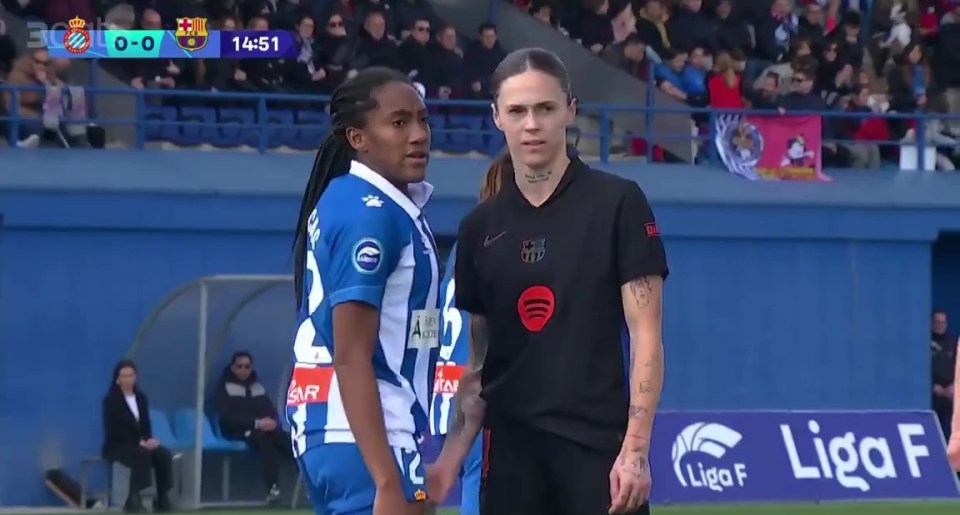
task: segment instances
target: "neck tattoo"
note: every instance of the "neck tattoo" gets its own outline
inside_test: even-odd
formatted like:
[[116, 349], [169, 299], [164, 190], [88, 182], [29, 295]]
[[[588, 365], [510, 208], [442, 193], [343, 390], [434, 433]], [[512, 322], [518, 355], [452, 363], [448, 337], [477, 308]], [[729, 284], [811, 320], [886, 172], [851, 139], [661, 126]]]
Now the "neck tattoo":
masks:
[[552, 171], [548, 169], [543, 170], [529, 170], [524, 173], [524, 177], [529, 184], [536, 184], [545, 182], [549, 180], [552, 175]]

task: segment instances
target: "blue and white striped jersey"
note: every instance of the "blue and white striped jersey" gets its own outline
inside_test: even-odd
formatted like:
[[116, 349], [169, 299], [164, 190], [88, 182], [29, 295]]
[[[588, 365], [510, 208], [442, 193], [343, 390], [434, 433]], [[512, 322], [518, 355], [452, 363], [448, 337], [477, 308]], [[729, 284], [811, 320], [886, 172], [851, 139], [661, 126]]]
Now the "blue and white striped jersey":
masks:
[[334, 305], [347, 302], [363, 302], [380, 309], [379, 337], [372, 361], [379, 388], [388, 438], [391, 446], [415, 450], [418, 437], [428, 431], [428, 416], [436, 361], [439, 353], [438, 258], [434, 239], [421, 211], [433, 190], [428, 183], [409, 185], [409, 197], [368, 167], [353, 161], [349, 174], [333, 179], [311, 215], [308, 226], [303, 302], [298, 311], [298, 328], [294, 345], [295, 363], [286, 403], [286, 415], [290, 424], [294, 451], [298, 456], [317, 444], [355, 442], [344, 409], [333, 364], [334, 350], [332, 319]]
[[431, 406], [431, 434], [438, 435], [446, 434], [450, 424], [454, 397], [467, 364], [468, 352], [468, 313], [456, 309], [454, 302], [456, 286], [454, 276], [456, 253], [456, 245], [454, 245], [447, 262], [444, 278], [440, 290], [442, 305], [440, 315], [441, 324], [439, 360], [437, 364]]

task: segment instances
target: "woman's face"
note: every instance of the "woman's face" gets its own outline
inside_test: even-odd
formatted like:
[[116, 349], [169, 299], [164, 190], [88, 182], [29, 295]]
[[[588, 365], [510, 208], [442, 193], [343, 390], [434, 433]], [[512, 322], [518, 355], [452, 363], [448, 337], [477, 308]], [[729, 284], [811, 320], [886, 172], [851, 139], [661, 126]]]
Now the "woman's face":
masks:
[[342, 17], [338, 15], [334, 15], [328, 19], [326, 29], [329, 34], [333, 36], [339, 37], [346, 36], [346, 30], [344, 25], [344, 21]]
[[119, 387], [124, 391], [128, 391], [133, 389], [136, 383], [136, 371], [131, 367], [125, 367], [120, 369], [116, 382]]
[[510, 153], [516, 161], [520, 161], [528, 168], [537, 170], [549, 165], [557, 159], [559, 153], [566, 153], [566, 128], [571, 125], [576, 113], [575, 102], [571, 100], [559, 81], [549, 74], [534, 70], [529, 70], [507, 79], [501, 84], [495, 104], [494, 120], [498, 128], [504, 133]]
[[298, 26], [298, 31], [301, 38], [305, 39], [313, 37], [315, 29], [315, 24], [313, 19], [309, 17], [304, 17], [300, 22]]

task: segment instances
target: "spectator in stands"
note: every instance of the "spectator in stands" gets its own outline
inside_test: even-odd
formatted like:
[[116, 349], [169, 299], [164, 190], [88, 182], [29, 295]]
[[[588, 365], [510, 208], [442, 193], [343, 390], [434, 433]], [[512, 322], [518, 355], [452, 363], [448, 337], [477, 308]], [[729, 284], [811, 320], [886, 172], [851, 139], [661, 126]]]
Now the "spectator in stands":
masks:
[[760, 79], [758, 87], [750, 88], [747, 92], [747, 99], [750, 103], [752, 109], [777, 109], [780, 105], [780, 76], [774, 72], [768, 72]]
[[[208, 83], [213, 91], [252, 91], [257, 89], [249, 80], [245, 71], [240, 68], [240, 60], [220, 58], [205, 61]], [[227, 17], [220, 21], [219, 26], [221, 31], [236, 31], [239, 24], [237, 19], [232, 17]]]
[[632, 7], [631, 3], [625, 3], [617, 14], [612, 17], [611, 24], [613, 37], [608, 45], [624, 41], [629, 35], [635, 33], [637, 20]]
[[701, 106], [706, 104], [706, 87], [704, 73], [688, 62], [689, 54], [673, 50], [668, 50], [663, 63], [656, 65], [654, 72], [658, 87], [667, 94], [677, 100], [695, 106]]
[[297, 23], [294, 35], [294, 42], [299, 49], [297, 58], [286, 62], [286, 69], [284, 82], [288, 89], [296, 90], [304, 93], [321, 91], [321, 86], [326, 76], [326, 71], [319, 62], [315, 42], [315, 21], [310, 15], [302, 15]]
[[387, 19], [384, 11], [378, 10], [371, 10], [366, 13], [363, 28], [359, 33], [357, 47], [358, 69], [374, 66], [386, 67], [396, 69], [402, 69], [402, 64], [397, 43], [387, 32]]
[[[894, 58], [896, 65], [890, 69], [886, 76], [891, 111], [901, 113], [911, 113], [923, 109], [927, 103], [931, 79], [931, 73], [929, 67], [924, 61], [922, 48], [918, 43], [912, 42], [899, 54]], [[896, 137], [901, 138], [905, 136], [910, 124], [905, 120], [890, 120]]]
[[756, 53], [758, 58], [767, 63], [767, 65], [782, 62], [788, 59], [792, 40], [797, 30], [798, 21], [791, 11], [789, 0], [775, 0], [768, 14], [762, 18], [756, 27]]
[[413, 21], [406, 32], [408, 36], [400, 43], [399, 52], [402, 65], [401, 70], [407, 74], [411, 79], [424, 85], [428, 96], [436, 96], [439, 86], [438, 70], [432, 58], [429, 48], [431, 29], [431, 22], [426, 18], [420, 18]]
[[[177, 86], [181, 71], [182, 62], [171, 59], [142, 59], [133, 63], [134, 75], [129, 83], [136, 89], [150, 88], [173, 88]], [[163, 23], [159, 12], [151, 8], [144, 10], [141, 21], [141, 29], [146, 30], [163, 30]]]
[[826, 0], [824, 22], [827, 33], [831, 32], [838, 26], [843, 15], [846, 11], [845, 2], [848, 0]]
[[4, 20], [0, 17], [0, 81], [5, 80], [12, 69], [17, 52], [17, 49], [12, 38], [7, 33], [6, 24]]
[[[283, 85], [285, 67], [279, 59], [244, 59], [240, 61], [239, 66], [246, 76], [247, 81], [257, 90], [268, 92], [278, 91]], [[255, 16], [247, 23], [247, 30], [258, 31], [267, 31], [270, 27], [266, 18]]]
[[937, 67], [937, 80], [955, 100], [950, 102], [954, 110], [960, 109], [960, 92], [954, 89], [960, 87], [960, 1], [954, 5], [952, 10], [943, 16], [935, 58]]
[[711, 54], [715, 53], [719, 46], [717, 35], [710, 20], [702, 11], [703, 0], [683, 0], [682, 4], [678, 7], [667, 26], [670, 41], [673, 47], [683, 49], [692, 49], [696, 46], [701, 46]]
[[[18, 103], [14, 105], [14, 95], [9, 91], [2, 91], [2, 103], [3, 111], [11, 114], [16, 112], [20, 118], [19, 122], [18, 147], [35, 147], [39, 145], [44, 132], [44, 102], [45, 92], [41, 90], [20, 89], [16, 96]], [[17, 59], [8, 78], [9, 84], [23, 86], [46, 87], [59, 83], [51, 67], [51, 59], [47, 50], [39, 49], [24, 55]]]
[[955, 393], [955, 356], [960, 340], [954, 335], [948, 333], [948, 320], [946, 312], [942, 310], [935, 310], [932, 316], [931, 354], [932, 382], [932, 408], [937, 415], [944, 433], [949, 436], [951, 429], [951, 423], [953, 412], [953, 400]]
[[838, 43], [832, 41], [828, 41], [822, 55], [817, 65], [816, 89], [830, 106], [849, 101], [851, 96], [855, 94], [858, 84], [858, 75], [852, 65], [839, 57]]
[[782, 114], [791, 111], [801, 111], [805, 112], [814, 111], [826, 111], [828, 107], [825, 101], [814, 89], [815, 77], [812, 68], [801, 68], [793, 70], [791, 92], [781, 97], [779, 106]]
[[662, 0], [647, 0], [637, 11], [637, 33], [654, 53], [658, 58], [663, 59], [667, 49], [672, 48], [667, 27], [669, 20], [669, 15], [663, 4]]
[[246, 442], [251, 448], [259, 453], [262, 461], [263, 472], [268, 490], [267, 498], [269, 503], [279, 499], [280, 493], [278, 484], [280, 462], [283, 457], [289, 455], [290, 436], [279, 427], [279, 419], [275, 405], [268, 396], [266, 388], [259, 382], [257, 374], [253, 367], [253, 358], [249, 352], [240, 351], [233, 354], [230, 364], [223, 370], [216, 391], [216, 411], [221, 432], [224, 438]]
[[463, 59], [468, 65], [466, 71], [467, 75], [466, 79], [470, 88], [470, 96], [481, 99], [488, 99], [493, 98], [489, 89], [489, 79], [500, 62], [506, 57], [506, 53], [499, 43], [496, 25], [489, 23], [479, 25], [478, 32], [478, 40], [473, 42], [468, 46]]
[[393, 26], [401, 30], [400, 39], [405, 41], [417, 25], [425, 20], [428, 27], [437, 22], [438, 18], [431, 5], [424, 0], [395, 0], [393, 7], [394, 21]]
[[[872, 169], [879, 168], [881, 161], [881, 156], [878, 142], [890, 141], [890, 137], [885, 120], [878, 117], [867, 117], [865, 118], [844, 118], [843, 122], [846, 138], [852, 141], [841, 144], [849, 151], [853, 158], [852, 167], [860, 169]], [[868, 114], [874, 112], [870, 105], [870, 86], [860, 85], [856, 93], [845, 106], [845, 111], [863, 114]]]
[[717, 5], [716, 10], [716, 19], [714, 23], [714, 30], [716, 31], [718, 44], [720, 49], [733, 53], [737, 51], [745, 55], [753, 52], [753, 37], [747, 24], [742, 20], [732, 15], [732, 0], [720, 0]]
[[324, 30], [319, 39], [320, 54], [318, 58], [326, 70], [326, 78], [324, 84], [324, 90], [330, 92], [357, 73], [356, 66], [356, 47], [348, 34], [345, 18], [341, 15], [335, 12], [326, 21]]
[[385, 25], [384, 25], [386, 33], [392, 38], [393, 34], [392, 27], [393, 18], [391, 2], [387, 0], [354, 0], [354, 10], [353, 17], [360, 22], [366, 24], [369, 19], [369, 15], [374, 12], [380, 13], [384, 19]]
[[850, 11], [843, 14], [840, 26], [832, 31], [828, 36], [828, 41], [837, 44], [839, 57], [843, 62], [851, 64], [854, 68], [859, 69], [863, 63], [863, 46], [860, 40], [860, 17], [859, 13]]
[[328, 0], [325, 2], [319, 2], [319, 5], [325, 5], [319, 19], [328, 19], [334, 16], [339, 16], [344, 24], [344, 28], [348, 35], [355, 34], [357, 29], [363, 18], [358, 17], [361, 13], [357, 12], [356, 6], [354, 0]]
[[102, 454], [107, 461], [119, 463], [130, 469], [130, 478], [128, 496], [123, 508], [126, 513], [144, 512], [140, 492], [151, 485], [151, 476], [155, 476], [157, 497], [154, 511], [165, 512], [172, 510], [168, 495], [172, 485], [172, 453], [154, 437], [147, 396], [137, 387], [137, 368], [131, 360], [122, 360], [114, 367], [111, 384], [102, 402], [102, 415], [104, 435]]
[[467, 86], [465, 82], [466, 72], [462, 51], [458, 46], [456, 29], [449, 25], [441, 28], [437, 33], [436, 39], [429, 48], [438, 70], [438, 86], [437, 95], [440, 99], [463, 98], [467, 90]]
[[566, 36], [569, 36], [569, 32], [565, 28], [561, 26], [553, 11], [552, 6], [548, 0], [537, 0], [530, 5], [528, 12], [536, 19], [546, 24], [551, 26]]
[[622, 70], [635, 77], [645, 81], [649, 79], [649, 71], [650, 65], [646, 58], [646, 45], [638, 34], [631, 34], [623, 41], [610, 46], [603, 52], [603, 59], [612, 65]]
[[780, 77], [780, 94], [788, 94], [792, 89], [792, 77], [794, 70], [801, 68], [813, 70], [817, 68], [817, 62], [810, 53], [810, 46], [802, 40], [795, 40], [796, 46], [794, 50], [795, 55], [790, 61], [773, 65], [765, 70], [763, 75], [754, 84], [754, 88], [759, 88], [764, 77], [769, 73], [774, 73]]
[[744, 109], [745, 105], [741, 92], [741, 76], [737, 71], [735, 61], [729, 52], [721, 51], [715, 59], [713, 75], [707, 80], [707, 86], [709, 97], [710, 107], [722, 110]]
[[807, 38], [811, 43], [813, 53], [818, 54], [822, 52], [824, 40], [826, 36], [824, 21], [823, 7], [819, 3], [812, 2], [807, 4], [804, 10], [804, 16], [799, 19], [798, 26], [798, 36]]
[[574, 20], [572, 20], [569, 27], [571, 37], [577, 40], [594, 54], [599, 55], [607, 45], [613, 41], [613, 29], [611, 21], [614, 14], [611, 9], [611, 3], [616, 0], [584, 0]]

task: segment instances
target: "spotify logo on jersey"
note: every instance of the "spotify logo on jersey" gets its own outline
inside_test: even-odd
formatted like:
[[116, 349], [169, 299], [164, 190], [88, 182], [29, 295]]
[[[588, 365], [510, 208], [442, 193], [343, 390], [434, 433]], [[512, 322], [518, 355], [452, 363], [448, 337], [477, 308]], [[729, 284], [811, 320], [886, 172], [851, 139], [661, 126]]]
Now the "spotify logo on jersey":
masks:
[[538, 285], [526, 288], [521, 294], [517, 302], [518, 311], [521, 321], [526, 329], [531, 332], [541, 332], [554, 314], [555, 304], [555, 299], [554, 294], [550, 288], [546, 286]]

